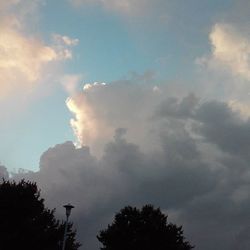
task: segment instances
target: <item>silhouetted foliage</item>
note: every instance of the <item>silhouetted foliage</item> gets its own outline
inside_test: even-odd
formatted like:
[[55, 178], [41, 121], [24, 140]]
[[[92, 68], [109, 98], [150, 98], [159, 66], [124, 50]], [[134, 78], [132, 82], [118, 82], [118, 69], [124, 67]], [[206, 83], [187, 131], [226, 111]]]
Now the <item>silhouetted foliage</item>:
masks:
[[182, 227], [167, 222], [167, 216], [163, 214], [159, 208], [155, 209], [152, 205], [144, 205], [141, 210], [134, 207], [128, 206], [124, 208], [118, 213], [115, 216], [114, 222], [105, 230], [101, 230], [97, 238], [103, 244], [102, 250], [176, 250], [189, 250], [193, 248], [188, 241], [186, 241], [183, 235]]
[[[13, 181], [3, 181], [0, 185], [0, 249], [7, 250], [21, 249], [30, 250], [60, 250], [64, 232], [65, 223], [54, 218], [54, 211], [44, 207], [44, 199], [40, 198], [40, 192], [36, 184], [37, 183], [27, 182], [23, 180], [17, 183]], [[72, 223], [69, 223], [68, 228], [68, 238], [66, 244], [66, 250], [77, 250], [80, 245], [76, 240], [76, 231], [72, 230]]]

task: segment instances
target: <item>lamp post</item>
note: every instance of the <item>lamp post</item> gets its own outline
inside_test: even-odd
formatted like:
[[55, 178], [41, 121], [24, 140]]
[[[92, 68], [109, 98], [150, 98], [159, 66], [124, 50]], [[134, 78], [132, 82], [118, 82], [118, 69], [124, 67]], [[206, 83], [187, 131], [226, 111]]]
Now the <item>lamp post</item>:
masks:
[[69, 203], [68, 204], [63, 206], [66, 210], [66, 218], [65, 227], [63, 241], [62, 250], [65, 250], [66, 238], [68, 223], [68, 219], [70, 215], [72, 207], [73, 208], [75, 207], [73, 206]]

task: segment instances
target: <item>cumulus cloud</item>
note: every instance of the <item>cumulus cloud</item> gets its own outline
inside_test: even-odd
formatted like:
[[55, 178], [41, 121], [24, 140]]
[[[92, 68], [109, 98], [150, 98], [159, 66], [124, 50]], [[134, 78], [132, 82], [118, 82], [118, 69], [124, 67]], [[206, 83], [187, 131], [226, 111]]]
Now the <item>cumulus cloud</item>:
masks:
[[[196, 250], [230, 250], [233, 245], [245, 247], [248, 243], [249, 234], [248, 213], [250, 206], [249, 136], [250, 124], [248, 120], [242, 119], [238, 112], [232, 110], [229, 104], [216, 101], [203, 102], [193, 94], [185, 96], [171, 96], [161, 85], [156, 92], [153, 86], [136, 84], [130, 85], [127, 81], [110, 84], [89, 84], [82, 90], [73, 94], [68, 101], [68, 107], [75, 113], [74, 128], [82, 143], [78, 148], [71, 142], [65, 142], [49, 149], [41, 155], [39, 172], [20, 173], [13, 177], [19, 179], [23, 177], [37, 181], [49, 206], [58, 208], [58, 214], [64, 214], [60, 205], [70, 201], [76, 206], [71, 217], [77, 227], [80, 239], [86, 248], [95, 250], [99, 246], [95, 237], [99, 230], [111, 222], [113, 214], [127, 204], [139, 206], [146, 203], [152, 203], [170, 214], [169, 220], [183, 225], [186, 235], [196, 246]], [[102, 145], [102, 155], [97, 157], [93, 149], [99, 140]], [[89, 135], [89, 141], [85, 140]]]
[[[22, 11], [22, 5], [26, 6], [27, 2], [13, 1], [1, 1], [0, 10], [2, 14], [0, 20], [1, 37], [0, 38], [0, 78], [1, 84], [0, 93], [0, 97], [5, 96], [12, 91], [24, 89], [33, 85], [41, 80], [45, 73], [45, 69], [48, 64], [54, 61], [62, 60], [71, 58], [72, 56], [70, 49], [64, 47], [66, 46], [77, 45], [77, 40], [64, 36], [57, 35], [57, 39], [63, 42], [63, 44], [58, 42], [57, 44], [48, 45], [43, 41], [25, 31], [27, 26], [24, 20], [29, 13]], [[30, 8], [30, 12], [34, 11], [34, 8]], [[13, 6], [19, 7], [12, 10]], [[29, 5], [33, 6], [35, 2]]]
[[[2, 34], [0, 40], [1, 56], [0, 63], [1, 75], [5, 74], [5, 78], [8, 73], [10, 74], [9, 78], [14, 72], [18, 72], [22, 75], [30, 82], [37, 80], [41, 71], [42, 65], [46, 63], [51, 61], [56, 60], [57, 56], [56, 52], [52, 48], [48, 46], [43, 45], [40, 41], [30, 38], [30, 39], [25, 37], [20, 33], [10, 29], [2, 29]], [[7, 82], [2, 80], [1, 82]]]
[[[71, 217], [77, 227], [80, 240], [85, 248], [92, 250], [98, 249], [96, 234], [110, 223], [115, 212], [127, 204], [139, 206], [146, 203], [152, 203], [170, 214], [169, 219], [184, 225], [184, 232], [198, 250], [231, 250], [232, 246], [239, 249], [248, 249], [250, 233], [248, 224], [250, 204], [249, 138], [250, 126], [249, 120], [239, 114], [237, 110], [247, 113], [247, 108], [237, 102], [224, 103], [215, 101], [203, 102], [195, 94], [172, 96], [165, 86], [145, 85], [140, 84], [140, 80], [147, 81], [147, 76], [143, 76], [139, 79], [115, 82], [110, 84], [100, 83], [87, 83], [82, 90], [77, 90], [81, 75], [66, 75], [60, 80], [70, 95], [66, 102], [68, 108], [72, 113], [71, 125], [77, 138], [77, 147], [71, 142], [66, 142], [50, 148], [40, 157], [40, 168], [38, 172], [20, 172], [12, 177], [17, 179], [26, 178], [37, 182], [49, 207], [57, 207], [59, 215], [63, 216], [61, 205], [70, 201], [76, 206]], [[50, 62], [73, 57], [69, 47], [77, 45], [78, 40], [57, 34], [53, 36], [54, 44], [48, 45], [34, 37], [25, 35], [20, 27], [20, 18], [13, 18], [3, 35], [9, 38], [8, 47], [0, 37], [0, 71], [5, 88], [12, 88], [15, 84], [23, 87], [37, 81], [41, 75], [45, 66]], [[249, 79], [248, 50], [248, 38], [236, 31], [234, 27], [217, 23], [211, 31], [210, 40], [213, 47], [211, 55], [198, 61], [211, 66], [216, 64], [227, 68], [234, 74]], [[110, 10], [122, 13], [132, 13], [147, 5], [150, 1], [122, 1], [74, 0], [75, 4], [93, 3], [101, 5]], [[0, 2], [0, 9], [6, 8], [20, 1]], [[0, 166], [0, 177], [10, 177], [5, 167]], [[7, 47], [15, 48], [15, 53]]]
[[[185, 159], [185, 153], [179, 152], [181, 158], [170, 159], [167, 163], [168, 157], [164, 155], [168, 147], [163, 147], [164, 151], [154, 155], [145, 155], [137, 145], [127, 142], [121, 135], [117, 135], [113, 142], [107, 144], [103, 158], [97, 161], [90, 153], [87, 147], [76, 149], [72, 143], [68, 142], [50, 149], [41, 156], [40, 171], [32, 174], [20, 175], [19, 178], [25, 177], [37, 181], [42, 190], [47, 202], [51, 206], [58, 206], [58, 201], [63, 202], [71, 201], [76, 207], [74, 214], [78, 226], [81, 239], [89, 249], [96, 249], [96, 244], [95, 235], [102, 225], [107, 222], [110, 217], [116, 211], [126, 204], [141, 205], [148, 202], [160, 205], [166, 209], [178, 209], [183, 206], [195, 197], [203, 194], [209, 191], [213, 186], [213, 180], [210, 175], [208, 178], [209, 169], [198, 160]], [[173, 145], [175, 141], [173, 137], [171, 141]], [[178, 143], [181, 143], [181, 138]]]
[[210, 54], [197, 58], [196, 63], [206, 69], [202, 73], [206, 75], [209, 73], [207, 84], [207, 88], [214, 96], [219, 95], [219, 98], [227, 101], [232, 109], [239, 112], [244, 119], [248, 119], [250, 114], [250, 108], [249, 96], [250, 90], [249, 86], [250, 74], [250, 65], [249, 61], [250, 53], [250, 38], [244, 26], [240, 23], [234, 22], [235, 23], [225, 22], [217, 22], [212, 28], [209, 35], [211, 50]]
[[238, 29], [234, 25], [225, 23], [216, 23], [212, 29], [209, 36], [212, 48], [212, 52], [210, 57], [198, 58], [197, 62], [201, 64], [206, 64], [214, 69], [218, 69], [224, 68], [229, 70], [232, 74], [236, 76], [240, 76], [248, 80], [250, 79], [250, 63], [249, 59], [250, 55], [250, 40], [249, 36]]
[[[155, 129], [150, 120], [153, 119], [150, 115], [155, 107], [164, 96], [159, 90], [155, 92], [155, 86], [151, 85], [145, 86], [138, 84], [131, 84], [130, 80], [126, 81], [122, 81], [110, 84], [101, 83], [85, 84], [84, 88], [68, 98], [66, 104], [75, 117], [71, 119], [71, 125], [74, 131], [80, 145], [89, 145], [95, 153], [100, 154], [104, 145], [108, 142], [117, 128], [124, 128], [128, 129], [128, 137], [130, 141], [135, 142], [135, 138], [140, 137], [141, 146], [146, 148], [155, 146], [152, 138], [148, 139]], [[148, 144], [151, 139], [151, 145]], [[149, 133], [147, 137], [145, 133]]]

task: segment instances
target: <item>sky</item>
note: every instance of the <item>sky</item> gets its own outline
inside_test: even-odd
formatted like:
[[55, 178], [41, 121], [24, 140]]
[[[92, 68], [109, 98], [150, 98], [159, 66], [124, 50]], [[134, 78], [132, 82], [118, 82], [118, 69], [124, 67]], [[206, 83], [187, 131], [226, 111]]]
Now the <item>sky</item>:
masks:
[[112, 221], [113, 214], [126, 205], [141, 206], [148, 203], [158, 206], [169, 215], [169, 220], [183, 226], [186, 237], [195, 245], [197, 250], [244, 250], [250, 248], [250, 170], [249, 165], [250, 153], [250, 42], [249, 15], [250, 3], [246, 0], [193, 0], [187, 1], [151, 0], [0, 0], [0, 164], [0, 176], [17, 179], [25, 178], [37, 182], [49, 207], [55, 207], [59, 217], [63, 213], [62, 204], [70, 202], [76, 206], [71, 216], [78, 231], [78, 236], [84, 247], [93, 250], [98, 249], [98, 243], [95, 237], [99, 231]]

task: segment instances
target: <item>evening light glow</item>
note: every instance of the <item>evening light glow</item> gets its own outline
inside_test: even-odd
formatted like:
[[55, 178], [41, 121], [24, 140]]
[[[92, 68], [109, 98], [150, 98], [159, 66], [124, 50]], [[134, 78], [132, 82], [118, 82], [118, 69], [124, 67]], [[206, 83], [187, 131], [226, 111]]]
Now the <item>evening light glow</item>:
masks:
[[197, 250], [250, 250], [250, 59], [249, 0], [193, 0], [187, 1], [153, 0], [0, 0], [0, 133], [1, 137], [0, 152], [0, 177], [19, 180], [23, 178], [36, 182], [48, 206], [57, 209], [58, 216], [64, 216], [63, 204], [72, 203], [75, 207], [70, 218], [76, 226], [79, 240], [83, 245], [80, 249], [99, 250], [96, 236], [101, 228], [105, 228], [115, 212], [128, 205], [141, 207], [146, 204], [152, 204], [168, 214], [170, 221], [182, 225], [187, 237]]

